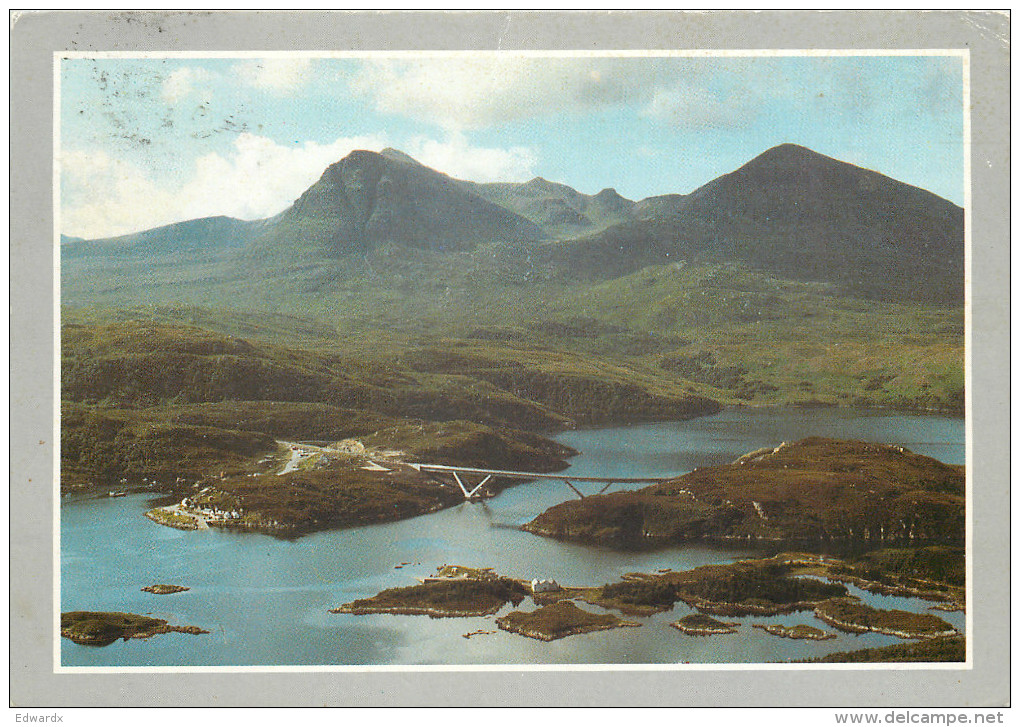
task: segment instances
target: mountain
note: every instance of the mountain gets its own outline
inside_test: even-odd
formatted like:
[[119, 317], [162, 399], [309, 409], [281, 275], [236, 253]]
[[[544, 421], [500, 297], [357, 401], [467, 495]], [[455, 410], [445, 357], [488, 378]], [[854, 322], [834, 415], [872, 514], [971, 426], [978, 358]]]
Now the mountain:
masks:
[[712, 181], [688, 195], [668, 195], [643, 200], [634, 207], [635, 219], [556, 248], [547, 248], [547, 254], [559, 268], [599, 276], [626, 274], [646, 265], [681, 261], [737, 262], [787, 278], [831, 283], [837, 291], [877, 299], [956, 303], [963, 302], [964, 233], [963, 209], [929, 192], [798, 146], [787, 143], [766, 151], [737, 170]]
[[221, 301], [284, 309], [296, 295], [305, 303], [346, 290], [399, 288], [414, 280], [437, 281], [455, 269], [472, 286], [524, 285], [543, 280], [583, 285], [629, 275], [647, 266], [674, 263], [736, 264], [785, 279], [822, 283], [830, 293], [888, 301], [958, 304], [963, 300], [963, 209], [929, 192], [789, 143], [769, 149], [737, 170], [713, 180], [688, 195], [665, 195], [632, 202], [608, 188], [593, 196], [538, 177], [526, 183], [480, 184], [454, 179], [390, 148], [382, 152], [356, 151], [326, 169], [320, 179], [277, 217], [249, 222], [222, 217], [189, 221], [115, 238], [62, 244], [65, 302]]
[[464, 190], [460, 182], [421, 164], [399, 151], [388, 149], [382, 152], [356, 151], [326, 169], [320, 179], [283, 212], [265, 220], [245, 221], [222, 217], [192, 220], [123, 236], [62, 245], [62, 300], [71, 304], [136, 302], [230, 304], [248, 307], [288, 308], [294, 299], [334, 288], [338, 281], [362, 275], [371, 255], [381, 250], [411, 259], [426, 255], [468, 250], [491, 243], [512, 246], [547, 237], [535, 223]]
[[634, 214], [635, 203], [621, 196], [613, 189], [605, 189], [595, 195], [586, 195], [568, 186], [537, 177], [525, 183], [494, 183], [480, 184], [469, 182], [462, 183], [471, 192], [505, 208], [509, 209], [539, 225], [548, 234], [555, 237], [570, 237], [599, 230], [632, 219]]
[[321, 178], [298, 198], [280, 217], [278, 225], [255, 243], [255, 250], [293, 255], [338, 257], [353, 252], [362, 252], [390, 243], [433, 251], [468, 250], [485, 243], [503, 243], [539, 239], [545, 236], [538, 226], [517, 214], [466, 191], [457, 180], [425, 166], [397, 150], [387, 149], [382, 152], [356, 151], [326, 169]]

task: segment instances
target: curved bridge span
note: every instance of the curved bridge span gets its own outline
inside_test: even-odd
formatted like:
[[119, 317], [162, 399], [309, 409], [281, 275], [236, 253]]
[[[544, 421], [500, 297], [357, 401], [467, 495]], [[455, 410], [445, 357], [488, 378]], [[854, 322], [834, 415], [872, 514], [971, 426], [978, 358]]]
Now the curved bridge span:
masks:
[[[648, 478], [573, 476], [562, 473], [542, 473], [522, 471], [488, 469], [421, 463], [408, 463], [409, 466], [439, 481], [437, 475], [450, 475], [461, 490], [467, 500], [474, 499], [482, 489], [496, 478], [523, 480], [552, 479], [565, 483], [580, 499], [587, 497], [574, 483], [592, 483], [605, 485], [596, 494], [603, 494], [614, 484], [632, 484], [639, 483], [652, 484], [668, 481], [671, 477]], [[478, 477], [483, 478], [476, 483], [470, 484], [466, 481]]]

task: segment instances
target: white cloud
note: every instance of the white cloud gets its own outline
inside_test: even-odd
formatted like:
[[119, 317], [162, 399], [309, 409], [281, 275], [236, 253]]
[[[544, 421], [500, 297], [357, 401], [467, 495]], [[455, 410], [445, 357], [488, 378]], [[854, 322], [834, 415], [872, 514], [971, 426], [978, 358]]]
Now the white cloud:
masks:
[[162, 186], [157, 174], [99, 151], [69, 151], [62, 154], [62, 232], [87, 238], [113, 236], [189, 219], [218, 215], [255, 219], [271, 216], [283, 210], [320, 177], [325, 167], [357, 149], [381, 150], [386, 144], [381, 136], [343, 137], [329, 144], [306, 143], [299, 146], [280, 145], [269, 139], [246, 133], [239, 135], [227, 154], [211, 153], [198, 158], [190, 181], [175, 190]]
[[463, 134], [456, 133], [443, 142], [421, 137], [416, 138], [407, 144], [406, 152], [423, 164], [458, 178], [478, 182], [507, 181], [522, 181], [535, 177], [534, 169], [539, 160], [534, 151], [525, 147], [498, 148], [472, 147]]
[[353, 91], [372, 99], [378, 110], [433, 122], [450, 129], [478, 128], [505, 121], [558, 110], [582, 109], [645, 100], [653, 86], [663, 80], [660, 66], [599, 59], [554, 59], [488, 55], [475, 57], [367, 62], [348, 80]]
[[273, 58], [249, 61], [239, 64], [236, 68], [238, 77], [244, 82], [257, 88], [267, 90], [284, 95], [290, 95], [306, 84], [310, 80], [312, 71], [312, 59], [306, 58]]
[[208, 80], [211, 74], [201, 68], [184, 67], [174, 70], [163, 82], [161, 88], [161, 98], [166, 102], [171, 104], [178, 103], [195, 90], [194, 83]]
[[[62, 153], [61, 232], [89, 239], [123, 234], [194, 218], [223, 215], [244, 219], [266, 218], [282, 211], [321, 176], [325, 168], [357, 149], [381, 150], [388, 144], [382, 135], [343, 137], [327, 144], [309, 142], [298, 146], [282, 145], [268, 138], [244, 132], [237, 137], [227, 153], [209, 153], [197, 158], [188, 182], [169, 188], [156, 172], [114, 157], [101, 150], [70, 150]], [[507, 149], [472, 146], [462, 134], [455, 134], [443, 142], [419, 136], [404, 146], [407, 152], [422, 163], [453, 176], [474, 181], [523, 180], [533, 177], [538, 158], [532, 150], [520, 146]]]

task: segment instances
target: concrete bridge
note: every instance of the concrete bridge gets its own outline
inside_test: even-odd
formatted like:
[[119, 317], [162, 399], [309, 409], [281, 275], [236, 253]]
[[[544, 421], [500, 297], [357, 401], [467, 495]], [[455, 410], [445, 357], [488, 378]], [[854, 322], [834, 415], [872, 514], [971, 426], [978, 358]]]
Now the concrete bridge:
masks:
[[[474, 499], [482, 489], [496, 478], [523, 480], [553, 479], [563, 482], [581, 499], [587, 496], [575, 485], [579, 483], [593, 483], [604, 485], [596, 494], [603, 494], [614, 484], [634, 484], [638, 483], [651, 484], [659, 483], [673, 478], [643, 478], [572, 476], [562, 473], [544, 473], [464, 467], [422, 463], [407, 463], [411, 467], [444, 484], [437, 475], [449, 475], [460, 488], [466, 500]], [[473, 484], [467, 481], [481, 476], [481, 480]]]

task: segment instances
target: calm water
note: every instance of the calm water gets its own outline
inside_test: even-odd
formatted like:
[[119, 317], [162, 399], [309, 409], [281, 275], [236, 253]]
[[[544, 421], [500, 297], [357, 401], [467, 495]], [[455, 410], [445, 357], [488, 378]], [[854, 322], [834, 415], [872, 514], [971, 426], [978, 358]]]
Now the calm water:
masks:
[[[689, 637], [667, 625], [692, 610], [679, 602], [672, 611], [639, 620], [643, 626], [574, 636], [547, 644], [503, 631], [464, 640], [467, 631], [496, 629], [492, 617], [451, 619], [385, 615], [359, 616], [328, 614], [328, 609], [386, 588], [411, 584], [444, 563], [488, 567], [515, 577], [548, 577], [571, 585], [597, 585], [616, 580], [627, 571], [681, 570], [747, 555], [751, 552], [689, 545], [647, 553], [622, 553], [547, 540], [515, 529], [552, 505], [574, 496], [561, 483], [549, 481], [512, 487], [493, 499], [395, 523], [321, 533], [292, 542], [216, 530], [184, 532], [158, 526], [141, 516], [150, 498], [140, 494], [121, 498], [65, 501], [62, 505], [61, 610], [103, 610], [148, 613], [176, 624], [198, 625], [212, 632], [207, 635], [170, 634], [147, 640], [118, 641], [108, 647], [83, 647], [61, 639], [63, 664], [88, 666], [452, 664], [759, 662], [805, 658], [837, 651], [885, 645], [901, 640], [876, 634], [846, 635], [822, 643], [782, 639], [750, 627], [753, 622], [818, 624], [809, 613], [763, 618], [741, 618], [738, 634], [712, 637]], [[735, 410], [688, 422], [566, 432], [556, 438], [580, 451], [569, 470], [576, 475], [664, 476], [731, 461], [745, 452], [814, 434], [895, 443], [951, 463], [964, 463], [964, 421], [931, 416], [880, 415], [828, 410], [791, 410], [767, 413]], [[924, 611], [929, 604], [918, 600], [855, 593], [876, 607]], [[166, 582], [190, 586], [189, 592], [159, 597], [139, 591], [142, 586]], [[964, 614], [934, 612], [962, 631]], [[528, 599], [519, 608], [534, 608]]]

